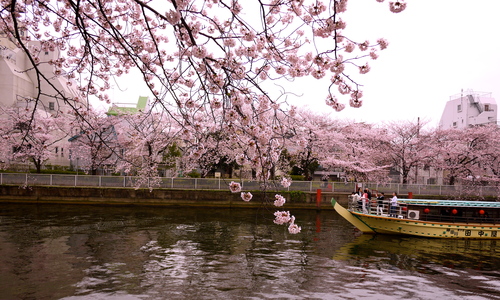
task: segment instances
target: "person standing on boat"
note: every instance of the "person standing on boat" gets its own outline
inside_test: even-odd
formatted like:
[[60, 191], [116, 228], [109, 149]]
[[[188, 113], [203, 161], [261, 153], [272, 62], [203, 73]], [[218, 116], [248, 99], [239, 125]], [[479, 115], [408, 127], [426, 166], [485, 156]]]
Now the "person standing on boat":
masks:
[[377, 215], [381, 215], [383, 214], [383, 210], [385, 195], [383, 192], [377, 194]]
[[362, 197], [362, 209], [364, 214], [368, 214], [369, 213], [368, 208], [369, 210], [368, 205], [370, 204], [370, 200], [369, 196], [368, 191], [369, 190], [365, 189], [363, 194]]
[[367, 197], [367, 206], [369, 213], [371, 213], [372, 201], [372, 193], [370, 189], [368, 188], [366, 189]]
[[349, 196], [350, 200], [350, 207], [354, 209], [357, 209], [357, 211], [361, 211], [362, 206], [361, 202], [360, 197], [356, 192], [351, 192], [353, 193]]
[[398, 200], [396, 191], [394, 192], [390, 202], [390, 217], [397, 217], [397, 208], [398, 204], [397, 200]]

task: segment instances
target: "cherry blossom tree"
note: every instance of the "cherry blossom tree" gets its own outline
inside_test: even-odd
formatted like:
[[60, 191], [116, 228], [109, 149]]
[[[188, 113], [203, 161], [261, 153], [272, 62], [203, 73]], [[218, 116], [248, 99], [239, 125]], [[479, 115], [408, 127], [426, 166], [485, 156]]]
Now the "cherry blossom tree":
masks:
[[290, 132], [291, 140], [288, 146], [288, 151], [291, 155], [290, 159], [294, 167], [300, 170], [306, 179], [309, 180], [321, 162], [325, 162], [325, 158], [332, 154], [338, 143], [340, 123], [332, 118], [329, 114], [319, 114], [306, 110], [298, 110], [295, 119], [296, 124], [292, 126]]
[[86, 172], [93, 175], [97, 175], [98, 171], [106, 167], [113, 169], [118, 158], [117, 153], [119, 153], [120, 149], [117, 139], [117, 135], [115, 127], [119, 120], [113, 116], [105, 116], [92, 109], [85, 111], [80, 111], [71, 125], [77, 129], [75, 133], [69, 140], [71, 143], [70, 147], [71, 161], [77, 161], [78, 168], [82, 169]]
[[434, 155], [431, 162], [432, 166], [443, 170], [446, 175], [448, 185], [453, 185], [458, 181], [480, 181], [489, 177], [493, 178], [498, 176], [498, 169], [499, 151], [498, 142], [499, 132], [496, 125], [491, 125], [487, 126], [476, 126], [463, 129], [438, 130], [434, 133], [431, 145]]
[[331, 151], [323, 151], [322, 153], [326, 154], [322, 161], [323, 164], [342, 169], [345, 173], [347, 178], [357, 182], [386, 182], [388, 179], [388, 174], [391, 163], [386, 151], [389, 146], [389, 137], [385, 128], [377, 127], [371, 124], [361, 123], [346, 122], [338, 129], [339, 133], [336, 138], [330, 141], [331, 145], [335, 145]]
[[228, 165], [235, 165], [235, 152], [242, 151], [240, 146], [232, 142], [230, 136], [226, 130], [211, 131], [214, 127], [209, 127], [203, 126], [206, 128], [195, 133], [195, 142], [186, 141], [184, 149], [186, 154], [183, 158], [182, 161], [185, 171], [198, 170], [203, 178], [207, 176], [209, 172], [213, 171], [217, 166]]
[[293, 131], [295, 135], [292, 144], [299, 147], [290, 147], [295, 150], [295, 154], [299, 161], [305, 162], [310, 161], [316, 161], [327, 170], [341, 169], [348, 177], [355, 181], [379, 181], [386, 179], [390, 162], [385, 154], [385, 149], [388, 144], [387, 131], [383, 128], [378, 128], [369, 124], [338, 120], [327, 114], [319, 114], [308, 111], [299, 111], [297, 122]]
[[58, 143], [67, 137], [67, 132], [66, 119], [64, 115], [60, 115], [56, 118], [44, 111], [38, 110], [32, 110], [27, 107], [12, 108], [4, 109], [0, 118], [0, 136], [1, 134], [0, 146], [3, 150], [1, 159], [5, 168], [12, 162], [32, 162], [35, 168], [37, 173], [41, 173], [42, 165], [54, 154], [54, 149]]
[[[342, 34], [347, 25], [341, 18], [347, 7], [347, 1], [280, 1], [256, 2], [184, 0], [158, 1], [96, 1], [76, 2], [61, 0], [52, 2], [24, 0], [2, 3], [0, 29], [19, 45], [28, 55], [34, 69], [38, 70], [46, 62], [56, 67], [55, 72], [77, 81], [83, 99], [69, 99], [62, 93], [55, 95], [77, 108], [72, 100], [82, 103], [91, 96], [104, 101], [110, 101], [108, 92], [112, 78], [127, 73], [133, 68], [139, 70], [147, 86], [153, 94], [153, 104], [169, 113], [178, 113], [180, 125], [191, 131], [196, 130], [198, 114], [212, 117], [212, 125], [219, 128], [231, 118], [243, 120], [254, 118], [262, 104], [271, 105], [273, 110], [282, 110], [284, 102], [279, 94], [272, 93], [268, 82], [279, 80], [295, 80], [302, 77], [331, 78], [326, 82], [325, 95], [327, 103], [339, 111], [345, 106], [337, 98], [337, 94], [345, 95], [352, 106], [357, 107], [362, 104], [361, 84], [354, 80], [352, 74], [369, 72], [368, 61], [377, 57], [377, 51], [387, 48], [388, 42], [382, 38], [374, 42], [353, 40]], [[60, 59], [42, 62], [39, 53], [56, 49], [61, 52]], [[388, 2], [391, 12], [401, 12], [407, 5], [402, 1]], [[237, 108], [240, 102], [247, 102], [255, 115]], [[223, 115], [213, 113], [222, 103]], [[39, 72], [39, 80], [48, 80], [47, 75]], [[40, 41], [40, 46], [29, 44], [29, 40]], [[265, 120], [260, 120], [266, 124], [273, 124]]]
[[389, 146], [385, 150], [385, 154], [391, 159], [394, 171], [399, 172], [402, 184], [407, 184], [411, 178], [416, 178], [416, 174], [411, 171], [418, 172], [418, 170], [428, 163], [429, 160], [437, 154], [431, 149], [430, 144], [433, 144], [429, 140], [430, 133], [423, 129], [426, 123], [418, 120], [417, 121], [391, 122], [387, 124]]
[[[70, 98], [58, 90], [54, 95], [75, 109], [76, 114], [80, 114], [79, 105], [83, 105], [93, 98], [108, 102], [112, 80], [134, 69], [139, 70], [143, 80], [153, 95], [152, 104], [171, 116], [183, 129], [187, 152], [195, 158], [209, 147], [200, 144], [198, 136], [223, 131], [231, 143], [239, 146], [227, 157], [250, 165], [259, 180], [265, 181], [269, 179], [283, 148], [283, 138], [289, 131], [287, 118], [289, 114], [286, 102], [287, 90], [277, 89], [275, 83], [287, 81], [298, 82], [302, 78], [313, 78], [323, 82], [325, 102], [336, 110], [342, 110], [347, 102], [354, 107], [362, 106], [362, 85], [356, 76], [370, 71], [369, 61], [378, 57], [378, 51], [385, 49], [388, 43], [383, 37], [374, 42], [349, 38], [343, 32], [347, 25], [342, 19], [342, 15], [347, 9], [347, 0], [317, 1], [305, 1], [271, 0], [267, 1], [175, 0], [166, 1], [120, 0], [75, 2], [70, 0], [19, 0], [2, 2], [0, 30], [17, 43], [28, 55], [34, 69], [38, 71], [38, 80], [49, 81], [47, 75], [40, 72], [41, 64], [48, 63], [56, 67], [55, 72], [78, 82], [78, 89], [83, 96]], [[43, 63], [40, 58], [40, 52], [59, 50], [62, 54], [58, 59]], [[391, 1], [388, 8], [395, 13], [401, 12], [407, 5], [402, 1]], [[103, 135], [102, 127], [85, 129], [98, 137]], [[37, 40], [41, 44], [29, 44], [28, 40]]]
[[204, 178], [213, 172], [217, 170], [221, 170], [226, 174], [230, 176], [233, 174], [233, 170], [238, 168], [236, 161], [228, 158], [227, 154], [222, 152], [222, 148], [216, 147], [205, 150], [203, 154], [198, 160], [197, 163], [201, 172], [200, 177]]
[[488, 172], [486, 175], [488, 182], [498, 185], [500, 182], [500, 132], [497, 126], [492, 125], [485, 128], [485, 130], [491, 135], [486, 138], [487, 143], [489, 151], [484, 152], [482, 158], [483, 166], [488, 168]]
[[159, 185], [159, 172], [158, 167], [161, 165], [175, 165], [175, 157], [169, 155], [170, 151], [179, 142], [176, 138], [180, 131], [179, 127], [174, 126], [171, 120], [162, 113], [154, 112], [144, 112], [131, 115], [122, 115], [117, 118], [121, 120], [114, 127], [117, 134], [117, 142], [119, 146], [118, 162], [116, 166], [116, 171], [128, 174], [134, 174], [138, 176], [136, 186], [154, 187]]

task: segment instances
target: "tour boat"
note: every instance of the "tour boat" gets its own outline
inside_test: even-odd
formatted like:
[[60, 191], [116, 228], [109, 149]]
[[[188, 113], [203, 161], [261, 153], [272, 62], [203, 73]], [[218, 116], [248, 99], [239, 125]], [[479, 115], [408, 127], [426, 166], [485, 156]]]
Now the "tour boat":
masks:
[[332, 198], [332, 205], [339, 214], [362, 232], [367, 233], [394, 234], [441, 238], [484, 239], [500, 239], [500, 202], [470, 201], [440, 200], [412, 199], [398, 199], [397, 211], [391, 216], [388, 212], [388, 203], [383, 204], [383, 212], [377, 216], [376, 203], [370, 206], [364, 211], [359, 207], [357, 202], [349, 201], [347, 210]]

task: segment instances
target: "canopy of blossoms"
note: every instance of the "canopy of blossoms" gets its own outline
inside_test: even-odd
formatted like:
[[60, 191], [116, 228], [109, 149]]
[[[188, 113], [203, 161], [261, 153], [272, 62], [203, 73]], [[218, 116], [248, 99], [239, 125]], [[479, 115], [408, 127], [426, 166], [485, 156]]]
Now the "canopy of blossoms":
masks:
[[[316, 1], [296, 0], [243, 1], [203, 0], [104, 0], [73, 1], [69, 0], [1, 0], [0, 5], [0, 29], [28, 54], [30, 63], [37, 72], [37, 80], [50, 83], [51, 76], [40, 71], [43, 64], [54, 65], [56, 75], [64, 75], [77, 85], [80, 95], [73, 97], [56, 90], [51, 96], [66, 103], [84, 120], [90, 98], [96, 98], [106, 102], [111, 102], [109, 93], [113, 80], [133, 69], [138, 70], [153, 95], [153, 107], [166, 113], [175, 123], [175, 131], [168, 131], [172, 137], [183, 141], [188, 156], [194, 161], [212, 149], [226, 149], [228, 159], [251, 165], [260, 180], [265, 181], [269, 179], [283, 148], [284, 139], [291, 131], [289, 119], [295, 111], [286, 105], [287, 90], [276, 91], [269, 82], [293, 81], [298, 78], [311, 77], [325, 82], [323, 93], [328, 105], [339, 111], [348, 103], [355, 108], [362, 105], [362, 84], [354, 80], [354, 74], [364, 74], [370, 71], [369, 61], [378, 57], [380, 51], [389, 45], [383, 37], [375, 41], [355, 40], [344, 35], [343, 31], [348, 25], [341, 18], [348, 8], [347, 0]], [[389, 10], [395, 13], [401, 12], [407, 5], [402, 1], [389, 1]], [[42, 61], [41, 54], [47, 51], [60, 51], [59, 59]], [[45, 92], [40, 90], [37, 99]]]

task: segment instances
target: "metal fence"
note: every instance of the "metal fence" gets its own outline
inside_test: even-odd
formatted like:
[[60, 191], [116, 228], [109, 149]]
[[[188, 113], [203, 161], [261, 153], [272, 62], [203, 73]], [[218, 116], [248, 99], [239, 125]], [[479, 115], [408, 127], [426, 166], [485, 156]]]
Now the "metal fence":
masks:
[[[86, 187], [138, 187], [140, 181], [138, 177], [128, 176], [71, 175], [53, 174], [10, 173], [0, 173], [0, 185], [4, 184], [24, 186], [63, 186]], [[500, 187], [494, 186], [477, 186], [473, 188], [466, 186], [424, 185], [414, 185], [389, 183], [385, 184], [373, 183], [361, 183], [362, 187], [366, 187], [380, 192], [384, 192], [388, 196], [395, 192], [399, 194], [438, 195], [454, 196], [459, 195], [471, 195], [483, 197], [488, 196], [492, 196], [496, 197], [500, 195]], [[156, 180], [152, 181], [151, 188], [183, 189], [228, 190], [229, 183], [233, 180], [229, 179], [205, 178], [195, 178], [163, 177], [159, 179], [159, 186]], [[326, 192], [332, 192], [349, 193], [355, 190], [357, 183], [347, 182], [301, 181], [293, 181], [289, 188], [284, 188], [277, 182], [269, 182], [267, 188], [272, 190], [281, 191], [294, 191], [315, 192], [319, 189]], [[240, 182], [244, 191], [257, 190], [261, 190], [263, 187], [261, 182], [252, 180], [234, 180]]]

